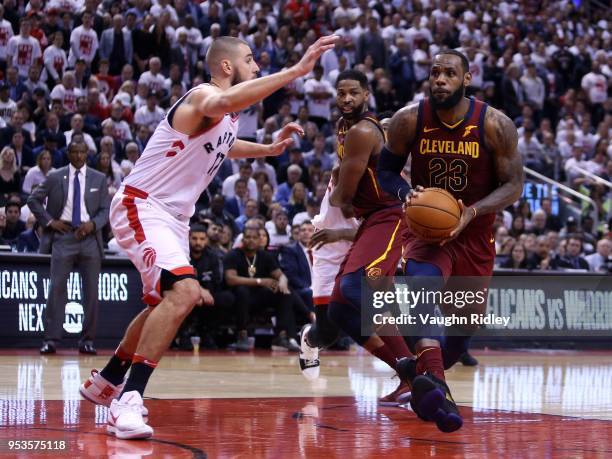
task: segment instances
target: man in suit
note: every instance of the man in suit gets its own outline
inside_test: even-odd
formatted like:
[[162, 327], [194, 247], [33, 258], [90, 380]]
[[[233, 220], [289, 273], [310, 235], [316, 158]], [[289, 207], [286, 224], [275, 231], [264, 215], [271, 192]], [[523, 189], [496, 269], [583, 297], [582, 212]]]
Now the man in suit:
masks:
[[523, 92], [519, 79], [521, 75], [520, 69], [516, 64], [512, 64], [507, 67], [506, 73], [502, 81], [502, 94], [504, 94], [504, 105], [503, 107], [504, 111], [509, 118], [513, 120], [517, 117], [521, 115], [521, 108], [524, 101]]
[[281, 268], [288, 280], [290, 288], [298, 294], [310, 311], [313, 311], [313, 299], [311, 273], [312, 267], [312, 249], [308, 248], [312, 236], [314, 232], [314, 227], [311, 221], [307, 220], [300, 225], [298, 239], [295, 243], [281, 247], [279, 259]]
[[109, 61], [109, 75], [119, 75], [122, 69], [125, 64], [131, 64], [133, 57], [133, 46], [131, 32], [123, 28], [124, 22], [122, 15], [117, 14], [113, 17], [112, 24], [114, 26], [103, 31], [101, 35], [99, 48], [98, 52], [101, 59], [105, 59]]
[[243, 177], [236, 180], [234, 187], [234, 197], [228, 197], [225, 201], [225, 210], [236, 218], [244, 214], [246, 203], [249, 196], [247, 185], [247, 181]]
[[101, 173], [86, 166], [87, 154], [87, 144], [74, 142], [69, 145], [67, 154], [70, 164], [50, 174], [42, 184], [34, 190], [27, 202], [32, 212], [44, 229], [40, 243], [39, 253], [51, 253], [51, 276], [50, 291], [44, 319], [45, 337], [40, 353], [45, 354], [55, 353], [57, 343], [61, 340], [64, 320], [64, 312], [67, 301], [67, 280], [75, 264], [79, 266], [83, 280], [84, 318], [78, 352], [89, 354], [97, 353], [92, 343], [95, 336], [98, 305], [98, 280], [103, 252], [102, 229], [108, 222], [110, 201], [105, 176]]
[[571, 269], [580, 269], [588, 271], [589, 269], [589, 263], [581, 255], [582, 251], [583, 241], [579, 235], [572, 234], [567, 238], [565, 254], [564, 256], [557, 255], [554, 261], [554, 265], [556, 268]]

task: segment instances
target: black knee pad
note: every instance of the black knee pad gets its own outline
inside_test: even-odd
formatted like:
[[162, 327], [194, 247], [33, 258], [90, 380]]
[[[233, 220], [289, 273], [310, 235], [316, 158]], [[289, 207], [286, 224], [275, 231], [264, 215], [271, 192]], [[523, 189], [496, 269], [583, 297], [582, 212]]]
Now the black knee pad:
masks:
[[193, 273], [191, 273], [176, 275], [169, 271], [162, 268], [160, 279], [160, 293], [162, 296], [164, 291], [172, 289], [173, 285], [177, 282], [184, 279], [193, 279], [197, 281], [197, 276]]

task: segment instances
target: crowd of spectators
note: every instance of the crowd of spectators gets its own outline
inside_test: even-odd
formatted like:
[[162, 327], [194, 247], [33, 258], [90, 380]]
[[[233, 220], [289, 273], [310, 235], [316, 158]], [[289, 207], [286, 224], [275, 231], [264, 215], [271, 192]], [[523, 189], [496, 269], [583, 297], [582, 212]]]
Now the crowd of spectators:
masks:
[[[335, 162], [335, 77], [347, 67], [364, 71], [370, 83], [370, 107], [383, 117], [428, 95], [428, 71], [433, 55], [443, 48], [457, 49], [467, 54], [473, 79], [467, 93], [503, 110], [515, 122], [519, 132], [518, 148], [526, 166], [589, 197], [596, 203], [568, 219], [568, 212], [553, 213], [550, 199], [537, 206], [521, 201], [500, 214], [495, 228], [499, 267], [534, 269], [583, 269], [610, 272], [610, 188], [596, 178], [612, 179], [612, 97], [612, 28], [606, 11], [589, 2], [555, 1], [454, 2], [443, 0], [329, 0], [325, 1], [235, 0], [5, 0], [0, 6], [0, 208], [0, 241], [19, 251], [35, 252], [41, 230], [25, 204], [28, 195], [54, 170], [67, 164], [66, 147], [71, 141], [84, 142], [89, 150], [88, 164], [106, 175], [110, 195], [114, 194], [143, 151], [152, 132], [168, 110], [188, 89], [208, 80], [204, 57], [211, 42], [220, 35], [233, 35], [248, 42], [264, 76], [296, 63], [305, 49], [320, 35], [334, 33], [341, 37], [334, 49], [326, 51], [310, 76], [300, 78], [272, 96], [240, 113], [239, 137], [265, 144], [273, 142], [282, 127], [293, 120], [302, 126], [306, 134], [279, 158], [224, 162], [214, 182], [199, 199], [192, 223], [205, 225], [206, 244], [218, 252], [220, 264], [230, 251], [240, 246], [244, 228], [258, 228], [262, 248], [280, 254], [288, 244], [300, 244], [300, 227], [317, 213]], [[105, 236], [110, 251], [118, 251], [108, 227]], [[215, 286], [227, 290], [222, 267]]]

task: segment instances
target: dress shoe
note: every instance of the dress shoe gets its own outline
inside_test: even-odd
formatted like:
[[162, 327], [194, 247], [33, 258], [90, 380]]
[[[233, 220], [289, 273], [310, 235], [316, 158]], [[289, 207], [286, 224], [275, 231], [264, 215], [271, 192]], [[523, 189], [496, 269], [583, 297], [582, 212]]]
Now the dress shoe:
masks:
[[44, 343], [42, 347], [40, 349], [40, 354], [46, 355], [47, 354], [54, 354], [56, 353], [56, 349], [54, 345], [50, 343]]
[[96, 350], [93, 346], [92, 344], [83, 344], [79, 346], [79, 353], [84, 354], [93, 355], [97, 355], [97, 351]]

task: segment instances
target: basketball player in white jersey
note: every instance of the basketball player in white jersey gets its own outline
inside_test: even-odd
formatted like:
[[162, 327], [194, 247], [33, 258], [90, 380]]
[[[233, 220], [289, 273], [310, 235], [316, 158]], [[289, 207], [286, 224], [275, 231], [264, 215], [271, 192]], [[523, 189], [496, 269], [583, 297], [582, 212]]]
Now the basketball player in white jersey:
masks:
[[316, 324], [305, 324], [300, 334], [301, 346], [299, 361], [301, 372], [309, 381], [317, 378], [320, 372], [319, 349], [331, 346], [338, 339], [339, 329], [327, 318], [327, 310], [330, 298], [339, 269], [351, 245], [359, 224], [355, 218], [348, 219], [344, 217], [340, 208], [330, 206], [329, 200], [336, 178], [338, 169], [335, 168], [326, 192], [322, 200], [319, 214], [314, 217], [313, 222], [315, 230], [311, 240], [313, 251], [312, 286], [316, 317]]
[[[87, 399], [97, 404], [110, 405], [107, 430], [121, 439], [149, 438], [154, 430], [142, 420], [147, 413], [141, 399], [150, 375], [184, 319], [197, 304], [212, 304], [210, 292], [201, 289], [189, 260], [188, 222], [195, 209], [195, 202], [214, 176], [225, 158], [245, 158], [280, 155], [292, 142], [291, 137], [294, 133], [303, 134], [302, 128], [293, 123], [286, 125], [273, 145], [261, 145], [236, 139], [238, 124], [237, 113], [268, 96], [296, 78], [309, 73], [322, 53], [333, 47], [337, 37], [328, 35], [314, 43], [294, 67], [256, 80], [259, 69], [246, 42], [232, 37], [220, 37], [211, 44], [205, 59], [212, 75], [210, 84], [197, 86], [184, 95], [168, 112], [167, 117], [159, 124], [134, 168], [114, 197], [111, 205], [110, 218], [114, 236], [141, 274], [143, 286], [143, 300], [148, 306], [132, 321], [114, 355], [102, 371], [93, 370], [91, 376], [80, 388], [80, 393]], [[124, 378], [130, 365], [132, 371], [124, 383]], [[253, 286], [257, 285], [258, 279], [252, 279]]]

